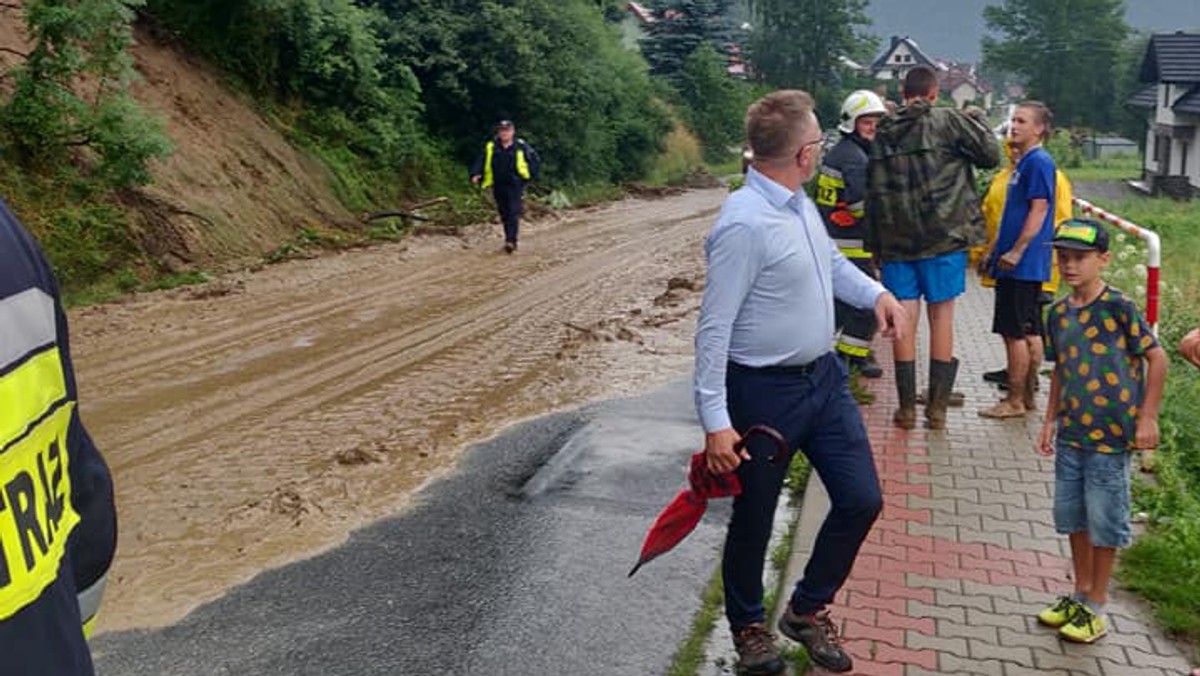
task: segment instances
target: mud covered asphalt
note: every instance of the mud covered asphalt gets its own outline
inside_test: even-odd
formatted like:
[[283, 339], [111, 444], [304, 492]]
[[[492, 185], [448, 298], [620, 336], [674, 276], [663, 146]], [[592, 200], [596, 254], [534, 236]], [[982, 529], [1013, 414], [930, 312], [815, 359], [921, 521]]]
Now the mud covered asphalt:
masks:
[[626, 578], [650, 521], [682, 485], [688, 457], [701, 442], [686, 380], [647, 396], [604, 403], [528, 422], [467, 452], [458, 472], [423, 489], [409, 511], [354, 533], [346, 544], [312, 559], [267, 572], [165, 630], [108, 633], [93, 644], [102, 676], [182, 676], [226, 674], [347, 676], [441, 674], [501, 675], [554, 674], [594, 675], [664, 673], [699, 604], [700, 595], [716, 563], [729, 501], [716, 502], [696, 532], [676, 550], [644, 567], [633, 579]]
[[[202, 286], [134, 296], [125, 302], [75, 310], [70, 315], [83, 418], [114, 470], [121, 527], [120, 545], [98, 633], [168, 626], [262, 572], [322, 553], [347, 541], [350, 533], [391, 515], [411, 519], [416, 491], [442, 478], [460, 481], [455, 471], [465, 449], [522, 421], [591, 402], [645, 392], [690, 371], [692, 330], [702, 287], [702, 242], [725, 191], [697, 190], [659, 199], [636, 199], [540, 219], [524, 227], [520, 253], [503, 255], [498, 224], [469, 229], [458, 236], [431, 236], [224, 275]], [[490, 540], [489, 555], [535, 551], [536, 535], [554, 528], [563, 514], [592, 514], [575, 503], [510, 502], [478, 473], [477, 502], [462, 497], [460, 511], [488, 503], [509, 516], [487, 530], [522, 524], [519, 506], [532, 507], [524, 538]], [[519, 584], [501, 574], [516, 569], [517, 559], [458, 570], [460, 551], [438, 558], [396, 560], [395, 588], [444, 580]], [[306, 609], [313, 619], [292, 618], [297, 633], [314, 621], [327, 632], [333, 621], [322, 613], [342, 598], [371, 599], [346, 589]], [[483, 594], [482, 587], [457, 605], [424, 601], [459, 619], [480, 604], [499, 604], [506, 594]], [[495, 471], [514, 472], [554, 446], [543, 439], [519, 461], [510, 455]], [[306, 582], [309, 587], [353, 583], [322, 571]], [[558, 567], [549, 564], [529, 579], [558, 580]], [[462, 641], [461, 623], [436, 625]], [[343, 621], [353, 625], [357, 611], [348, 603]], [[389, 545], [396, 552], [410, 548], [402, 538]], [[456, 527], [478, 536], [471, 519]], [[358, 545], [373, 548], [371, 536], [358, 535]], [[438, 550], [423, 542], [415, 553]]]

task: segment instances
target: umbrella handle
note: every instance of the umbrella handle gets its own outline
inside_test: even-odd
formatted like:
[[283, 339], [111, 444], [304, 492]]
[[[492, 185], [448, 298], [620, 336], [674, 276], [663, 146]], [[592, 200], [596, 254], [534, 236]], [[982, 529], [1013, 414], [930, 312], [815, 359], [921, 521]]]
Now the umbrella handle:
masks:
[[776, 445], [777, 449], [767, 460], [774, 464], [780, 457], [787, 458], [791, 451], [782, 435], [772, 427], [765, 425], [754, 425], [747, 430], [739, 441], [734, 446], [734, 451], [741, 451], [747, 444], [750, 437], [757, 434], [765, 436], [772, 440]]

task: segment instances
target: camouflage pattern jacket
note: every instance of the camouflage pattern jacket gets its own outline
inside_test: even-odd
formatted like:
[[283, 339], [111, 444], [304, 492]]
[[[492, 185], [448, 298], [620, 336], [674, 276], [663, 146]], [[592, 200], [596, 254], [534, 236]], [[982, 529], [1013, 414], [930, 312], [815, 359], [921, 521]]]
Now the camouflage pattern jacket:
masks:
[[870, 152], [866, 213], [869, 225], [867, 248], [885, 261], [917, 260], [963, 250], [985, 242], [985, 229], [972, 167], [989, 168], [998, 166], [1001, 158], [999, 144], [983, 121], [952, 108], [932, 107], [928, 102], [918, 100], [899, 109], [894, 116], [882, 119]]

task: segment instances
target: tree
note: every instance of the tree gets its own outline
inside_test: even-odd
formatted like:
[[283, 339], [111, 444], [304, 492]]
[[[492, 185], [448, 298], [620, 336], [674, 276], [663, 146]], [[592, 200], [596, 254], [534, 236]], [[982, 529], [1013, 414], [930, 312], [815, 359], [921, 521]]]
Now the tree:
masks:
[[1124, 2], [1120, 0], [1003, 0], [1003, 4], [984, 7], [984, 17], [987, 28], [1000, 37], [984, 36], [983, 55], [988, 68], [1015, 74], [1023, 79], [1030, 97], [1044, 101], [1053, 110], [1057, 124], [1109, 129], [1116, 123], [1119, 102], [1112, 95], [1117, 76], [1118, 58], [1130, 30], [1124, 19]]
[[836, 85], [849, 75], [842, 59], [869, 60], [877, 44], [876, 40], [860, 31], [871, 23], [865, 12], [869, 0], [749, 0], [752, 13], [750, 49], [750, 59], [757, 78], [773, 86], [804, 89], [815, 95]]
[[685, 65], [679, 92], [685, 103], [689, 125], [702, 142], [706, 159], [717, 162], [729, 158], [729, 147], [739, 145], [743, 137], [742, 124], [749, 96], [749, 89], [746, 84], [733, 79], [727, 73], [725, 60], [710, 44], [703, 44], [691, 54]]
[[0, 111], [0, 123], [17, 158], [29, 167], [48, 172], [74, 165], [88, 169], [102, 183], [116, 188], [149, 182], [149, 160], [167, 155], [171, 150], [159, 122], [146, 114], [128, 94], [128, 86], [135, 76], [129, 49], [132, 42], [131, 23], [138, 0], [30, 0], [24, 7], [27, 30], [33, 46], [23, 65], [9, 73], [13, 82], [12, 96]]
[[650, 5], [656, 20], [647, 26], [648, 35], [640, 41], [640, 47], [643, 55], [649, 64], [652, 75], [666, 78], [676, 88], [682, 87], [689, 58], [702, 44], [708, 44], [724, 55], [731, 44], [736, 44], [736, 38], [728, 16], [732, 0], [657, 0]]

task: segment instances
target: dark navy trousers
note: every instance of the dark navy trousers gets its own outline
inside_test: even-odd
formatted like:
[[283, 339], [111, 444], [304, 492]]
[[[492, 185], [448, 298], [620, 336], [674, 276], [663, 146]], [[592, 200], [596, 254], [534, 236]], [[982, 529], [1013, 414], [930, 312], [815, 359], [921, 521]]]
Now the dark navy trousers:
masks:
[[493, 193], [504, 228], [506, 243], [516, 244], [518, 240], [519, 228], [519, 218], [523, 211], [523, 195], [524, 185], [518, 181], [517, 183], [503, 184], [498, 183], [493, 185]]
[[[780, 432], [792, 449], [799, 448], [807, 457], [830, 494], [831, 508], [818, 534], [802, 579], [798, 581], [791, 597], [793, 611], [802, 614], [816, 613], [830, 603], [849, 575], [859, 549], [882, 508], [882, 495], [867, 434], [856, 402], [850, 392], [847, 369], [840, 359], [829, 353], [805, 367], [751, 368], [729, 363], [726, 382], [729, 412], [735, 429], [741, 434], [754, 424], [767, 424]], [[735, 499], [723, 554], [723, 577], [727, 617], [733, 630], [765, 619], [763, 600], [763, 571], [776, 508], [788, 463], [782, 460], [772, 464], [767, 458], [776, 451], [773, 442], [756, 435], [747, 446], [752, 459], [741, 463], [737, 471], [744, 491]]]

